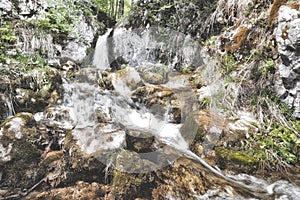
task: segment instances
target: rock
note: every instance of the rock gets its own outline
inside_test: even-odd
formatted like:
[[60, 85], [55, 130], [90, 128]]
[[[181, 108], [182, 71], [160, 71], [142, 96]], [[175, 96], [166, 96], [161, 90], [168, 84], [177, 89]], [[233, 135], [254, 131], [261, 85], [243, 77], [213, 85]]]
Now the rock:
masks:
[[157, 84], [155, 85], [161, 84], [165, 82], [164, 77], [162, 75], [150, 72], [144, 72], [146, 73], [142, 73], [141, 75], [145, 82], [152, 84]]
[[173, 93], [171, 89], [161, 86], [147, 85], [146, 86], [138, 87], [132, 94], [132, 99], [136, 102], [140, 102], [144, 103], [148, 106], [150, 106], [154, 104], [158, 104], [164, 106], [166, 105], [167, 101], [163, 101], [167, 99], [171, 100], [172, 98], [174, 99]]
[[207, 175], [206, 172], [201, 169], [202, 167], [190, 160], [182, 158], [180, 158], [177, 162], [158, 173], [161, 179], [157, 187], [153, 190], [152, 194], [154, 199], [163, 199], [167, 196], [173, 199], [194, 199], [194, 196], [204, 194], [208, 188], [214, 186], [213, 180], [217, 180]]
[[116, 72], [111, 74], [111, 78], [113, 87], [114, 87], [115, 91], [121, 95], [126, 96], [130, 96], [131, 91], [135, 89], [140, 85], [141, 85], [141, 79], [139, 74], [135, 69], [130, 67], [126, 67], [126, 68], [120, 70]]
[[73, 112], [70, 108], [68, 108], [61, 106], [58, 106], [54, 107], [50, 107], [45, 110], [44, 111], [41, 119], [38, 120], [41, 121], [46, 125], [49, 127], [55, 128], [57, 127], [65, 129], [71, 129], [75, 127], [77, 122]]
[[6, 0], [4, 0], [0, 2], [0, 7], [2, 10], [2, 15], [7, 15], [11, 13], [12, 12], [12, 8], [13, 6], [11, 2], [12, 1]]
[[23, 133], [24, 134], [22, 129], [26, 126], [30, 126], [34, 124], [35, 122], [33, 115], [31, 113], [27, 113], [26, 112], [22, 113], [19, 113], [17, 114], [13, 117], [8, 119], [1, 124], [2, 128], [2, 132], [3, 136], [5, 136], [13, 140], [14, 139], [20, 139], [23, 137]]
[[14, 86], [15, 95], [13, 99], [16, 112], [23, 111], [38, 112], [43, 110], [47, 105], [55, 103], [58, 98], [53, 96], [55, 92], [59, 97], [59, 91], [61, 91], [61, 85], [62, 81], [59, 72], [54, 68], [37, 68], [32, 71], [24, 74], [23, 77], [20, 77], [20, 84]]
[[99, 73], [97, 69], [95, 68], [83, 68], [76, 72], [75, 75], [74, 80], [75, 82], [84, 83], [97, 84], [99, 79]]
[[82, 43], [76, 42], [72, 42], [72, 41], [68, 43], [61, 53], [61, 56], [66, 57], [77, 62], [77, 63], [81, 63], [86, 56], [86, 53], [87, 49], [89, 46]]
[[133, 130], [127, 130], [126, 133], [126, 148], [129, 150], [134, 151], [138, 153], [144, 153], [151, 152], [155, 150], [155, 146], [154, 141], [155, 143], [155, 138], [152, 134], [145, 132]]
[[117, 151], [125, 146], [125, 131], [114, 125], [110, 124], [99, 124], [94, 127], [87, 127], [79, 129], [73, 129], [72, 134], [78, 145], [85, 154], [89, 155], [93, 154], [93, 156], [98, 157], [98, 159], [105, 163], [106, 163], [106, 156], [110, 156], [110, 152]]
[[74, 199], [87, 199], [100, 200], [104, 198], [106, 194], [110, 190], [108, 186], [95, 182], [90, 183], [82, 181], [77, 181], [74, 185], [62, 188], [54, 188], [47, 191], [38, 192], [33, 192], [28, 195], [24, 199], [30, 200], [49, 199], [71, 200]]
[[19, 113], [13, 117], [8, 119], [1, 124], [0, 145], [1, 152], [0, 156], [0, 160], [1, 172], [3, 175], [2, 179], [0, 183], [0, 187], [4, 185], [10, 187], [15, 187], [28, 188], [35, 184], [41, 177], [43, 175], [44, 169], [38, 165], [41, 155], [41, 151], [34, 144], [35, 141], [38, 141], [39, 135], [38, 135], [34, 126], [35, 121], [31, 113]]
[[296, 95], [295, 98], [294, 104], [295, 108], [295, 109], [294, 113], [296, 118], [299, 119], [300, 119], [300, 91], [298, 90]]
[[[281, 61], [282, 61], [279, 65], [279, 76], [276, 78], [282, 80], [282, 84], [284, 88], [289, 93], [293, 93], [292, 90], [300, 90], [299, 85], [299, 81], [300, 73], [299, 69], [300, 57], [299, 58], [300, 46], [300, 11], [287, 6], [281, 6], [278, 13], [278, 27], [273, 31], [276, 36], [276, 40], [278, 44], [278, 51], [281, 57]], [[277, 90], [282, 87], [280, 81], [277, 81], [275, 87], [278, 93], [288, 105], [295, 110], [294, 115], [296, 116], [298, 115], [296, 111], [300, 109], [298, 103], [294, 100], [296, 100], [296, 96], [282, 95], [284, 89]]]
[[[147, 160], [141, 159], [137, 153], [128, 151], [123, 151], [117, 156], [116, 163], [116, 168], [114, 171], [114, 175], [112, 183], [113, 183], [113, 188], [111, 194], [117, 199], [126, 199], [145, 198], [150, 199], [152, 190], [156, 185], [153, 177], [154, 173], [133, 173], [136, 172], [142, 172], [140, 171], [152, 172], [151, 168], [154, 164]], [[142, 169], [146, 167], [147, 169]]]

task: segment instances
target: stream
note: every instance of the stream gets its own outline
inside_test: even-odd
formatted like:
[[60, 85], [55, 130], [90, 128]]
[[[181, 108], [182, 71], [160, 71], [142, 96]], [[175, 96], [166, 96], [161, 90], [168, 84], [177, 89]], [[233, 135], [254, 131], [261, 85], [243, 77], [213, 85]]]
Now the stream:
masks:
[[[145, 134], [133, 136], [144, 139], [154, 137], [155, 150], [148, 152], [138, 152], [141, 158], [151, 161], [155, 164], [148, 168], [139, 169], [121, 168], [117, 169], [133, 173], [144, 173], [160, 169], [174, 162], [181, 156], [195, 161], [202, 165], [204, 170], [208, 170], [217, 177], [222, 179], [231, 186], [254, 196], [252, 199], [298, 199], [300, 195], [300, 188], [286, 181], [278, 181], [274, 183], [269, 183], [264, 180], [244, 174], [232, 175], [226, 174], [217, 168], [210, 165], [190, 150], [189, 145], [197, 132], [186, 133], [181, 131], [183, 124], [188, 123], [190, 115], [198, 109], [196, 95], [188, 83], [188, 78], [173, 71], [176, 67], [198, 66], [203, 63], [200, 54], [200, 45], [189, 37], [178, 33], [167, 34], [168, 30], [157, 28], [149, 28], [145, 30], [130, 30], [121, 27], [114, 29], [110, 29], [103, 35], [98, 38], [92, 63], [97, 68], [87, 67], [81, 69], [82, 74], [71, 80], [66, 74], [63, 82], [64, 94], [64, 100], [51, 108], [52, 116], [42, 113], [35, 114], [36, 120], [47, 120], [51, 123], [66, 129], [73, 129], [73, 135], [80, 147], [88, 154], [92, 154], [105, 164], [112, 163], [115, 155], [126, 147], [126, 133], [131, 132], [141, 132]], [[164, 98], [164, 92], [172, 92], [174, 99], [166, 99], [163, 105], [156, 102], [150, 105], [142, 101], [142, 97], [132, 98], [133, 93], [140, 87], [155, 88], [158, 92], [153, 93]], [[97, 80], [103, 78], [103, 71], [110, 68], [112, 63], [117, 60], [115, 68], [121, 70], [112, 73], [111, 80], [114, 90], [99, 88]], [[248, 199], [240, 195], [230, 196], [217, 190], [210, 190], [204, 195], [195, 197], [195, 199]], [[145, 77], [147, 73], [151, 75], [153, 73], [160, 74], [162, 78], [160, 84], [154, 84]], [[180, 121], [175, 122], [172, 110], [177, 106], [181, 108]], [[165, 152], [167, 146], [175, 150], [171, 155]], [[191, 127], [191, 130], [196, 130], [196, 127]], [[148, 97], [145, 93], [144, 100]]]

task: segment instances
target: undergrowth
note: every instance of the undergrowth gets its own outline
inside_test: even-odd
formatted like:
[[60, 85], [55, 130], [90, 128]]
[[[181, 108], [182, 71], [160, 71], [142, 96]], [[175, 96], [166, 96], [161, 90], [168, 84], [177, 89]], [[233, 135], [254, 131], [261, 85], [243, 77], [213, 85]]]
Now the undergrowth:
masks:
[[[259, 161], [260, 168], [264, 170], [284, 170], [293, 165], [300, 165], [300, 120], [293, 117], [293, 110], [278, 97], [274, 92], [275, 76], [277, 69], [277, 63], [278, 53], [272, 43], [272, 31], [266, 22], [269, 16], [268, 9], [271, 5], [270, 2], [264, 1], [258, 2], [252, 6], [253, 11], [243, 12], [237, 11], [247, 6], [240, 4], [236, 7], [232, 6], [233, 1], [224, 1], [225, 8], [221, 3], [215, 12], [222, 11], [226, 13], [225, 7], [227, 6], [229, 10], [236, 9], [237, 13], [244, 13], [232, 19], [230, 12], [227, 23], [229, 26], [226, 31], [238, 30], [230, 37], [226, 37], [225, 33], [217, 38], [213, 37], [204, 43], [211, 53], [219, 59], [224, 80], [229, 80], [238, 86], [238, 93], [234, 99], [230, 109], [233, 113], [241, 110], [245, 110], [252, 113], [256, 116], [257, 122], [255, 125], [258, 131], [249, 132], [247, 139], [245, 138], [239, 149]], [[236, 27], [241, 27], [245, 24], [238, 24], [238, 19], [243, 19], [243, 17], [252, 18], [249, 22], [251, 24], [250, 29], [243, 38], [242, 42], [239, 42], [239, 29]], [[227, 48], [234, 44], [238, 44], [238, 49]], [[254, 10], [262, 12], [260, 16], [254, 15]]]

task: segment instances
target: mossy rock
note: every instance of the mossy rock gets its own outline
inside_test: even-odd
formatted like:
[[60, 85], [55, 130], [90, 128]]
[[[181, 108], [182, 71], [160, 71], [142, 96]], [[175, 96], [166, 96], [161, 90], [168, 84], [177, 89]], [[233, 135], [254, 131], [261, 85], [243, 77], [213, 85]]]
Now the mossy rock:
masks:
[[42, 68], [37, 68], [24, 74], [20, 79], [20, 84], [14, 86], [15, 95], [14, 100], [15, 104], [14, 107], [17, 112], [23, 111], [32, 112], [38, 112], [43, 111], [45, 107], [49, 105], [50, 102], [55, 103], [51, 101], [52, 93], [55, 92], [60, 96], [61, 92], [61, 86], [62, 82], [61, 77], [58, 71], [54, 68], [48, 67]]
[[259, 162], [256, 158], [250, 155], [240, 151], [233, 150], [229, 150], [222, 147], [216, 147], [215, 150], [217, 154], [220, 158], [225, 160], [226, 161], [235, 163], [244, 165], [248, 165], [257, 166], [258, 162]]
[[21, 188], [25, 189], [29, 188], [43, 178], [44, 174], [44, 168], [39, 166], [39, 162], [41, 157], [42, 150], [38, 149], [37, 145], [35, 145], [39, 138], [35, 127], [30, 127], [34, 122], [33, 115], [30, 113], [20, 113], [16, 115], [16, 116], [6, 120], [2, 125], [2, 135], [0, 139], [0, 143], [2, 147], [6, 153], [6, 159], [3, 159], [3, 154], [0, 162], [0, 168], [3, 175], [0, 181], [0, 187], [5, 186], [11, 188]]

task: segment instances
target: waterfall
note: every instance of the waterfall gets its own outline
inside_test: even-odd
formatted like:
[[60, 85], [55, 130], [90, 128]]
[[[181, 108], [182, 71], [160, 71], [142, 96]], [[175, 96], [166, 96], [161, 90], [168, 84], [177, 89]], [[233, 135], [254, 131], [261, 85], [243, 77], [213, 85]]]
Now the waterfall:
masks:
[[138, 66], [145, 62], [155, 64], [161, 63], [170, 66], [170, 68], [178, 66], [183, 68], [190, 66], [200, 66], [203, 60], [199, 57], [201, 48], [198, 42], [192, 39], [190, 35], [183, 35], [185, 34], [155, 27], [149, 27], [143, 30], [135, 30], [118, 27], [113, 30], [111, 28], [103, 35], [98, 38], [94, 53], [93, 64], [95, 66], [99, 69], [105, 69], [109, 68], [110, 64], [120, 58], [130, 65], [133, 66]]
[[[185, 157], [199, 163], [206, 170], [212, 173], [217, 177], [222, 179], [230, 185], [253, 195], [259, 198], [268, 198], [278, 194], [280, 195], [285, 194], [279, 189], [278, 185], [284, 186], [292, 191], [294, 195], [300, 195], [300, 189], [288, 183], [277, 182], [270, 184], [263, 180], [252, 177], [239, 174], [235, 176], [226, 174], [210, 165], [189, 149], [189, 144], [191, 137], [183, 134], [197, 134], [195, 133], [184, 133], [181, 128], [188, 120], [189, 115], [199, 108], [193, 104], [197, 99], [192, 89], [188, 87], [186, 78], [179, 76], [171, 76], [162, 86], [173, 92], [178, 99], [182, 108], [181, 115], [182, 120], [180, 124], [173, 123], [168, 120], [168, 116], [169, 108], [163, 109], [157, 104], [150, 108], [142, 103], [134, 102], [131, 97], [133, 90], [128, 84], [128, 81], [137, 83], [142, 81], [143, 65], [146, 61], [156, 66], [161, 66], [160, 60], [153, 54], [155, 49], [159, 46], [165, 48], [149, 30], [138, 33], [118, 27], [113, 33], [112, 38], [112, 29], [108, 30], [105, 34], [99, 37], [97, 43], [93, 60], [93, 64], [101, 71], [108, 68], [110, 64], [110, 56], [111, 48], [113, 48], [113, 57], [117, 57], [122, 56], [129, 64], [126, 71], [121, 71], [126, 74], [121, 75], [116, 73], [112, 75], [112, 84], [115, 89], [112, 91], [100, 89], [95, 82], [83, 81], [65, 81], [64, 86], [65, 92], [63, 106], [72, 109], [72, 118], [76, 121], [73, 135], [79, 145], [89, 154], [96, 154], [101, 152], [101, 156], [96, 157], [102, 162], [105, 163], [111, 162], [111, 158], [112, 152], [122, 151], [126, 145], [126, 131], [130, 130], [147, 133], [148, 136], [154, 137], [156, 141], [175, 150], [176, 156], [167, 161], [158, 159], [155, 164], [157, 168], [150, 168], [156, 170], [166, 166], [180, 157]], [[197, 45], [193, 44], [185, 48], [185, 52], [183, 61], [184, 65], [194, 63], [193, 51], [198, 48]], [[163, 150], [159, 149], [156, 151], [140, 154], [141, 158], [148, 160], [155, 156], [163, 154]], [[188, 37], [183, 37], [177, 45], [179, 45], [177, 53], [180, 53], [181, 44], [190, 45], [192, 40]], [[135, 173], [147, 173], [149, 169], [146, 168], [139, 171], [128, 171]], [[102, 115], [97, 117], [97, 112]], [[190, 130], [196, 130], [192, 126]], [[108, 44], [113, 42], [113, 46]], [[198, 199], [204, 199], [199, 196]]]
[[108, 37], [111, 33], [112, 29], [108, 29], [108, 30], [104, 35], [100, 36], [99, 37], [96, 44], [93, 60], [92, 64], [101, 70], [109, 68], [110, 64], [109, 57], [109, 47], [108, 42], [109, 38]]

